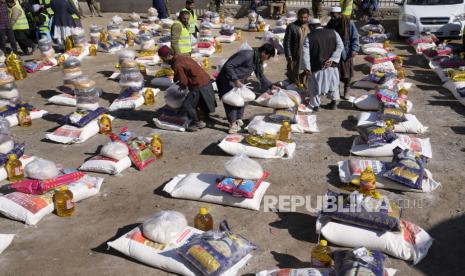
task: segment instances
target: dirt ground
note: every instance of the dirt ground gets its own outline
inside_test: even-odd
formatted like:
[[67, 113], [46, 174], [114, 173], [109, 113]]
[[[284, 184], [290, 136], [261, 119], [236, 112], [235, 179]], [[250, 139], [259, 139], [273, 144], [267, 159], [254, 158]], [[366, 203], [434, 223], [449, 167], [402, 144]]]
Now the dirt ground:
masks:
[[[267, 213], [170, 198], [160, 192], [164, 184], [177, 174], [193, 172], [223, 173], [223, 163], [230, 158], [217, 147], [217, 142], [225, 136], [226, 124], [224, 111], [220, 103], [214, 117], [217, 121], [215, 128], [193, 133], [170, 132], [156, 129], [152, 121], [154, 111], [163, 105], [163, 97], [159, 94], [156, 105], [129, 112], [119, 112], [113, 126], [116, 131], [125, 126], [140, 135], [156, 131], [164, 142], [165, 150], [163, 158], [143, 171], [130, 168], [120, 176], [99, 175], [106, 178], [99, 195], [79, 203], [75, 215], [70, 218], [61, 218], [53, 214], [45, 217], [35, 228], [6, 218], [0, 218], [0, 232], [18, 234], [11, 245], [0, 257], [0, 275], [169, 275], [165, 272], [137, 262], [107, 247], [106, 242], [114, 239], [159, 210], [176, 210], [185, 214], [191, 224], [200, 206], [209, 206], [216, 223], [225, 217], [234, 231], [243, 235], [259, 246], [250, 262], [240, 271], [243, 275], [277, 267], [305, 267], [309, 265], [310, 251], [318, 238], [315, 232], [315, 216], [304, 209], [294, 213]], [[421, 56], [414, 55], [405, 44], [395, 42], [396, 52], [405, 57], [406, 77], [416, 84], [408, 96], [414, 104], [413, 112], [429, 130], [423, 137], [430, 137], [433, 149], [433, 157], [428, 166], [442, 186], [431, 194], [395, 193], [382, 190], [383, 194], [399, 200], [408, 199], [417, 203], [404, 209], [404, 218], [426, 229], [435, 240], [426, 258], [417, 266], [389, 257], [386, 266], [398, 269], [398, 275], [463, 275], [465, 248], [464, 228], [465, 132], [465, 108], [444, 88]], [[322, 109], [317, 114], [317, 121], [321, 132], [316, 134], [294, 134], [297, 150], [293, 160], [259, 160], [260, 164], [271, 173], [268, 195], [322, 195], [328, 189], [338, 190], [339, 184], [336, 162], [351, 158], [349, 150], [356, 133], [354, 129], [359, 112], [350, 103], [342, 101], [336, 111]], [[45, 140], [45, 133], [58, 127], [57, 118], [70, 112], [75, 108], [47, 104], [46, 99], [57, 93], [55, 88], [61, 84], [61, 73], [58, 68], [51, 71], [32, 74], [25, 80], [18, 82], [21, 95], [32, 104], [49, 112], [43, 119], [35, 120], [30, 128], [12, 128], [16, 141], [25, 141], [27, 154], [40, 156], [73, 168], [79, 167], [84, 160], [94, 155], [99, 146], [109, 141], [106, 136], [99, 135], [82, 144], [70, 145], [55, 144]], [[108, 106], [119, 93], [118, 83], [107, 79], [114, 68], [116, 55], [100, 54], [94, 58], [88, 58], [83, 61], [83, 69], [104, 91], [100, 101], [101, 106]], [[285, 59], [281, 56], [269, 61], [265, 73], [274, 81], [284, 80]], [[240, 42], [224, 46], [223, 57], [211, 57], [211, 64], [217, 64], [221, 58], [228, 57], [238, 49]], [[271, 109], [250, 105], [246, 110], [246, 119]], [[92, 22], [105, 26], [112, 14], [106, 14], [104, 18], [84, 19], [86, 29]], [[244, 34], [245, 39], [253, 46], [261, 45], [260, 34]], [[363, 76], [363, 59], [356, 57], [356, 80]], [[352, 90], [355, 96], [366, 94], [364, 90]], [[394, 27], [393, 22], [385, 22], [386, 27]]]

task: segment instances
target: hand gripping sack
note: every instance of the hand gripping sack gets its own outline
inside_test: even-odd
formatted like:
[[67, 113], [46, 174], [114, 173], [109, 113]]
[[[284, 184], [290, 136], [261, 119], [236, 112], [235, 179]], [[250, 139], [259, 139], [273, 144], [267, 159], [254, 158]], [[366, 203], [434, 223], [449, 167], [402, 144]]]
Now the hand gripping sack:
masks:
[[183, 214], [175, 211], [161, 211], [156, 213], [150, 218], [145, 221], [142, 225], [143, 235], [147, 238], [157, 243], [166, 244], [170, 243], [181, 235], [184, 230], [187, 226], [187, 220]]
[[241, 154], [237, 155], [230, 160], [225, 163], [225, 175], [231, 177], [241, 179], [260, 179], [264, 173], [263, 169], [259, 163], [251, 159], [245, 154], [241, 153]]
[[168, 106], [172, 108], [177, 109], [181, 107], [183, 103], [185, 98], [189, 92], [186, 90], [181, 90], [179, 86], [175, 84], [173, 84], [166, 90], [165, 95], [165, 101]]
[[245, 105], [245, 101], [244, 99], [237, 88], [233, 88], [233, 89], [224, 95], [223, 96], [221, 99], [223, 102], [231, 106], [240, 107], [244, 106]]

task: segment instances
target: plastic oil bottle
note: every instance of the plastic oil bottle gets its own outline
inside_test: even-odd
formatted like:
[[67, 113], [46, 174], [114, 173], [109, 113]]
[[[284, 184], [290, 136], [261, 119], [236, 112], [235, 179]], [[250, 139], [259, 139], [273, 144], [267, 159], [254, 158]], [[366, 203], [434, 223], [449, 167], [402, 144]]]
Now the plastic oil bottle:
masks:
[[72, 216], [75, 210], [75, 203], [73, 197], [73, 193], [69, 190], [68, 190], [66, 185], [62, 185], [59, 190], [54, 194], [53, 199], [57, 215], [61, 217], [67, 217]]
[[18, 112], [18, 121], [20, 126], [23, 127], [27, 127], [31, 126], [32, 122], [31, 115], [30, 117], [30, 113], [25, 107], [21, 107]]
[[236, 39], [237, 41], [241, 41], [242, 39], [242, 31], [241, 30], [237, 30], [236, 33]]
[[289, 121], [283, 121], [281, 128], [280, 128], [278, 140], [285, 142], [290, 142], [291, 140], [291, 127]]
[[320, 240], [319, 244], [312, 249], [311, 254], [311, 263], [312, 267], [321, 268], [330, 267], [332, 262], [331, 253], [330, 249], [327, 245], [327, 241], [325, 240]]
[[215, 52], [218, 53], [222, 53], [222, 46], [220, 41], [218, 40], [216, 40], [215, 43]]
[[155, 104], [155, 96], [153, 91], [152, 88], [147, 88], [144, 93], [144, 105], [151, 105]]
[[208, 57], [204, 57], [203, 62], [202, 60], [203, 69], [206, 71], [210, 70], [209, 69], [209, 61]]
[[68, 51], [74, 48], [73, 39], [72, 41], [72, 36], [70, 35], [71, 36], [67, 36], [65, 39], [65, 51]]
[[93, 44], [92, 43], [89, 47], [89, 56], [96, 56], [97, 54], [97, 50], [95, 45]]
[[160, 138], [158, 134], [154, 134], [151, 140], [150, 145], [151, 149], [154, 154], [158, 159], [162, 158], [163, 154], [163, 146]]
[[403, 69], [401, 68], [397, 70], [397, 78], [401, 80], [405, 79], [405, 74]]
[[200, 230], [204, 231], [208, 231], [213, 229], [213, 220], [212, 216], [208, 213], [207, 208], [203, 207], [201, 207], [198, 214], [196, 216], [194, 220], [194, 227]]
[[103, 114], [100, 119], [99, 122], [99, 132], [106, 135], [111, 133], [112, 131], [111, 121], [110, 117], [106, 114]]
[[21, 180], [24, 176], [24, 172], [22, 164], [20, 160], [18, 160], [16, 155], [14, 154], [8, 154], [8, 159], [5, 166], [6, 172], [7, 170], [8, 181], [13, 182], [15, 182]]

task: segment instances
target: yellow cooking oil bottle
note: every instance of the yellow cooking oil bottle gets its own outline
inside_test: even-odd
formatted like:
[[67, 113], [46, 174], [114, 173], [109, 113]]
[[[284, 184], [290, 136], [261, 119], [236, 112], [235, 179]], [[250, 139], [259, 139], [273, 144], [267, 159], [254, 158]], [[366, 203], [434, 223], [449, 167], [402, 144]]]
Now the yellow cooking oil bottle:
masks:
[[144, 93], [144, 105], [151, 105], [155, 104], [155, 96], [152, 88], [147, 88]]
[[99, 122], [99, 132], [106, 135], [111, 133], [112, 131], [111, 121], [110, 117], [106, 114], [103, 114], [100, 119]]
[[312, 267], [321, 268], [326, 268], [331, 266], [332, 261], [330, 248], [327, 245], [327, 241], [325, 240], [320, 240], [319, 244], [312, 249], [311, 254], [311, 263]]
[[195, 216], [194, 221], [194, 227], [200, 230], [204, 231], [208, 231], [213, 229], [213, 219], [211, 215], [208, 212], [207, 208], [203, 207], [201, 207], [198, 214]]
[[150, 145], [151, 149], [154, 154], [158, 159], [162, 158], [163, 154], [163, 147], [162, 142], [158, 134], [154, 134], [151, 140]]
[[18, 124], [22, 127], [27, 127], [31, 126], [32, 122], [31, 115], [30, 117], [30, 113], [25, 107], [21, 107], [18, 112]]
[[218, 53], [222, 53], [222, 45], [220, 41], [218, 40], [216, 40], [215, 43], [215, 52]]
[[72, 216], [75, 211], [75, 203], [73, 197], [73, 193], [68, 189], [66, 185], [64, 185], [59, 188], [59, 190], [54, 194], [53, 198], [56, 211], [56, 214], [61, 217], [67, 217]]
[[291, 140], [291, 134], [292, 130], [289, 121], [283, 121], [281, 128], [280, 128], [278, 140], [285, 142], [290, 142]]
[[19, 159], [18, 161], [16, 154], [8, 154], [8, 159], [6, 163], [5, 168], [7, 172], [8, 181], [13, 182], [15, 182], [21, 180], [24, 176], [24, 172], [23, 168], [22, 163]]

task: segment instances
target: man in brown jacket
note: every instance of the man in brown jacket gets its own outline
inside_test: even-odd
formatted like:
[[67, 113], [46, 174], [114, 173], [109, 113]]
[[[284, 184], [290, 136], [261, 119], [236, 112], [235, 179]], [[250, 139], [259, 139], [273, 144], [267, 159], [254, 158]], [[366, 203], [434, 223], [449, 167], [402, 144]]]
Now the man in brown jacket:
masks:
[[166, 63], [170, 64], [175, 74], [175, 80], [180, 88], [182, 90], [186, 89], [190, 90], [187, 94], [182, 106], [192, 121], [187, 130], [193, 132], [205, 127], [206, 123], [200, 120], [196, 112], [197, 106], [205, 115], [207, 120], [209, 120], [209, 114], [215, 112], [216, 103], [212, 85], [210, 81], [210, 77], [197, 62], [190, 57], [174, 53], [172, 49], [166, 46], [162, 46], [158, 51], [159, 57]]

